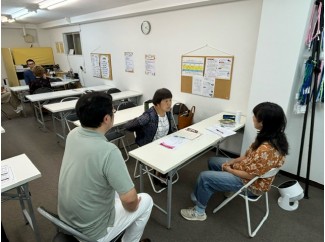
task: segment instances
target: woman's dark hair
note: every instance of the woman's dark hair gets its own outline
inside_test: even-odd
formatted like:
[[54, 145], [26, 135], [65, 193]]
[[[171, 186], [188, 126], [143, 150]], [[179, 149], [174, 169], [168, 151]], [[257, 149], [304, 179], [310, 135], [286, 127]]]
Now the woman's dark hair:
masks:
[[172, 94], [169, 89], [164, 88], [163, 88], [156, 90], [156, 91], [153, 97], [152, 101], [154, 105], [157, 105], [158, 104], [164, 99], [172, 98]]
[[82, 126], [85, 127], [98, 128], [103, 121], [103, 119], [107, 114], [111, 116], [113, 115], [112, 99], [111, 95], [98, 92], [87, 93], [82, 95], [78, 100], [76, 106], [76, 112]]
[[284, 132], [286, 127], [287, 120], [284, 112], [282, 108], [278, 105], [274, 103], [268, 102], [263, 102], [254, 107], [253, 113], [258, 122], [262, 122], [262, 129], [258, 133], [252, 147], [255, 151], [264, 141], [268, 142], [282, 155], [287, 155], [289, 147], [286, 136]]

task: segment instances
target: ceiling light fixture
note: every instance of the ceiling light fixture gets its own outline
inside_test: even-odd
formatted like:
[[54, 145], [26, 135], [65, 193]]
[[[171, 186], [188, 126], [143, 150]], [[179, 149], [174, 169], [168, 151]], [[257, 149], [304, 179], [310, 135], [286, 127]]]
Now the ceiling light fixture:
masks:
[[71, 1], [67, 0], [50, 6], [46, 9], [51, 10], [62, 6], [65, 5]]
[[31, 11], [29, 11], [25, 14], [15, 18], [15, 19], [19, 20], [17, 19], [21, 19], [29, 17], [34, 15], [38, 12], [35, 10]]
[[16, 12], [15, 11], [12, 15], [11, 13], [12, 18], [16, 18], [15, 19], [27, 14], [28, 14], [29, 10], [25, 8], [24, 8], [20, 10]]
[[46, 0], [44, 1], [43, 1], [39, 3], [39, 7], [40, 9], [44, 9], [46, 8], [50, 9], [51, 6], [53, 8], [55, 5], [60, 4], [67, 1], [68, 0]]

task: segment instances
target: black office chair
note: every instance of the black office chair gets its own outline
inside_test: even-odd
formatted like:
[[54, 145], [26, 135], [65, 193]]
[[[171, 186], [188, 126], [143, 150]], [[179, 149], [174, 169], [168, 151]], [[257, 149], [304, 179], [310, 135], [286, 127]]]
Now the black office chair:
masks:
[[[81, 241], [90, 242], [95, 242], [98, 240], [93, 240], [72, 227], [61, 220], [57, 214], [48, 211], [44, 208], [42, 207], [38, 207], [37, 209], [39, 213], [54, 224], [57, 228], [57, 232], [53, 239], [52, 238], [52, 242], [77, 242]], [[119, 240], [125, 232], [123, 230], [118, 236], [114, 238], [111, 242], [115, 242]]]

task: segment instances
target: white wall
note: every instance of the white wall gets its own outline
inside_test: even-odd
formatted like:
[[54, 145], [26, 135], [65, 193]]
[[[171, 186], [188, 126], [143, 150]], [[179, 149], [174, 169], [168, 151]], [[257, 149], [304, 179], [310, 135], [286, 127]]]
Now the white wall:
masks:
[[[195, 122], [224, 110], [234, 111], [239, 110], [248, 116], [242, 151], [246, 149], [255, 137], [256, 133], [250, 122], [251, 110], [258, 103], [264, 101], [273, 101], [278, 103], [285, 109], [288, 119], [288, 126], [287, 133], [291, 148], [284, 169], [289, 172], [295, 174], [297, 166], [297, 156], [299, 148], [302, 118], [292, 114], [293, 95], [297, 91], [299, 82], [297, 70], [301, 70], [301, 63], [302, 44], [308, 16], [309, 8], [312, 1], [298, 0], [250, 0], [221, 4], [127, 18], [39, 31], [39, 41], [40, 45], [52, 46], [55, 54], [55, 61], [65, 70], [72, 68], [83, 77], [87, 86], [108, 83], [121, 89], [131, 89], [143, 92], [143, 100], [150, 98], [156, 89], [162, 87], [167, 87], [173, 92], [175, 99], [197, 107]], [[181, 55], [206, 45], [206, 44], [235, 56], [233, 77], [230, 100], [203, 97], [180, 92]], [[323, 136], [324, 131], [323, 106], [317, 109], [317, 119], [315, 125], [315, 136], [311, 176], [312, 180], [323, 184], [323, 149], [324, 145]], [[81, 30], [83, 56], [70, 56], [55, 53], [55, 42], [63, 41], [63, 33]], [[113, 81], [92, 77], [90, 53], [110, 53], [112, 57]], [[156, 54], [156, 76], [152, 77], [144, 74], [144, 54]], [[135, 73], [125, 73], [124, 53], [128, 51], [134, 52]], [[143, 20], [149, 20], [153, 26], [150, 34], [146, 36], [141, 33], [140, 26]], [[220, 54], [214, 49], [204, 49], [202, 53]], [[81, 73], [78, 66], [83, 66], [87, 73]], [[301, 175], [304, 176], [305, 168], [303, 167]]]
[[[252, 75], [260, 14], [261, 2], [257, 0], [239, 2], [202, 7], [129, 18], [80, 25], [83, 57], [74, 57], [56, 54], [54, 59], [63, 68], [67, 68], [67, 58], [71, 64], [75, 62], [74, 71], [81, 65], [85, 66], [86, 72], [83, 76], [87, 86], [108, 83], [121, 89], [130, 89], [142, 91], [144, 100], [152, 97], [154, 91], [159, 88], [166, 87], [170, 89], [177, 100], [182, 101], [189, 105], [196, 105], [197, 109], [195, 120], [200, 120], [222, 110], [241, 110], [246, 113], [247, 103]], [[181, 56], [190, 51], [201, 47], [207, 44], [235, 56], [233, 77], [230, 100], [203, 97], [180, 92]], [[90, 53], [110, 53], [112, 57], [113, 82], [92, 77]], [[156, 58], [156, 77], [144, 75], [144, 60], [145, 54], [154, 54]], [[134, 52], [135, 73], [125, 73], [124, 52], [128, 51]], [[62, 40], [62, 33], [74, 30], [78, 30], [79, 26], [49, 30], [53, 48], [55, 41]], [[147, 36], [142, 34], [140, 27], [143, 20], [150, 20], [152, 27], [152, 32]], [[222, 53], [212, 48], [206, 52], [215, 55]]]
[[[264, 0], [262, 10], [260, 28], [257, 46], [254, 70], [248, 104], [248, 110], [252, 110], [254, 106], [263, 101], [270, 101], [275, 102], [282, 106], [287, 115], [288, 123], [287, 134], [290, 146], [290, 153], [286, 160], [283, 170], [296, 174], [297, 170], [303, 116], [298, 116], [293, 114], [294, 97], [301, 82], [301, 67], [304, 50], [303, 43], [311, 5], [314, 1], [292, 0]], [[310, 179], [319, 183], [324, 184], [324, 153], [323, 149], [324, 145], [324, 119], [323, 104], [318, 104], [316, 112], [316, 116], [312, 162]], [[253, 127], [252, 122], [247, 122], [242, 149], [243, 152], [248, 147], [256, 135], [256, 131]], [[305, 148], [301, 176], [305, 178], [307, 150]], [[308, 147], [308, 138], [304, 144]]]

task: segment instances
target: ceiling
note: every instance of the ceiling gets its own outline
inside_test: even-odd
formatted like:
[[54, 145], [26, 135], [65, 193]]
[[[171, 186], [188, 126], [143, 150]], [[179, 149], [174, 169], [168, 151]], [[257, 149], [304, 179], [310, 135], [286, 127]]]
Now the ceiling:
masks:
[[[71, 2], [61, 7], [51, 10], [44, 10], [38, 9], [36, 14], [33, 16], [27, 17], [16, 22], [18, 23], [27, 24], [35, 24], [35, 25], [56, 20], [63, 19], [86, 14], [103, 10], [114, 8], [121, 7], [132, 4], [148, 1], [149, 0], [71, 0]], [[1, 15], [10, 15], [15, 12], [23, 8], [31, 9], [35, 9], [38, 7], [38, 3], [42, 2], [44, 0], [1, 0]]]
[[34, 25], [40, 28], [50, 28], [97, 21], [100, 20], [105, 20], [130, 16], [138, 16], [144, 14], [150, 14], [164, 11], [168, 11], [193, 7], [204, 6], [214, 4], [218, 4], [245, 0], [71, 0], [66, 4], [53, 10], [41, 9], [38, 8], [38, 4], [44, 0], [1, 0], [1, 15], [9, 16], [14, 13], [24, 8], [31, 10], [37, 10], [36, 14], [16, 21], [15, 23], [2, 23], [1, 28], [10, 28], [16, 26]]

